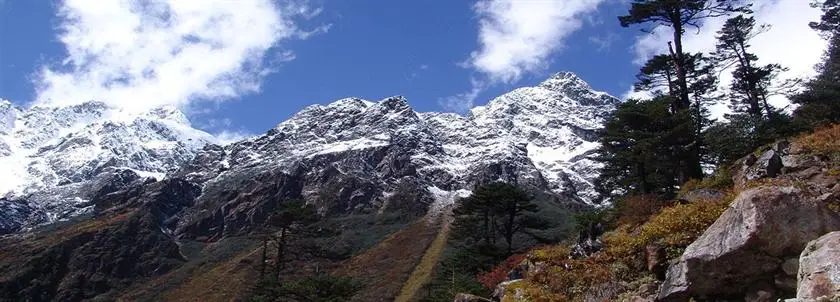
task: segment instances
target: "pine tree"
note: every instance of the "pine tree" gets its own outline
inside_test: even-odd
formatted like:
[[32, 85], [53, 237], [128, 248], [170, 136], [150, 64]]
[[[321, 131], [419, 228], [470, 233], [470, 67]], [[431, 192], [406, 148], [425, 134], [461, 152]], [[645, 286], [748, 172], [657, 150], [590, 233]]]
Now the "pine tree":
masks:
[[815, 127], [829, 123], [840, 123], [840, 0], [828, 0], [820, 2], [814, 2], [814, 6], [819, 7], [823, 12], [820, 22], [813, 22], [809, 25], [823, 34], [829, 40], [829, 46], [824, 57], [824, 62], [817, 67], [818, 74], [815, 78], [806, 83], [804, 92], [792, 98], [793, 102], [800, 105], [794, 113], [795, 119], [809, 127]]
[[453, 211], [455, 218], [455, 237], [472, 237], [482, 241], [484, 245], [489, 246], [495, 244], [496, 235], [496, 231], [493, 224], [495, 215], [496, 208], [493, 203], [501, 199], [501, 187], [502, 183], [493, 183], [476, 187], [471, 195], [460, 199], [458, 205]]
[[687, 133], [686, 139], [683, 146], [676, 146], [672, 149], [675, 153], [671, 158], [682, 163], [678, 168], [681, 172], [680, 177], [681, 181], [686, 181], [692, 175], [686, 172], [686, 169], [699, 169], [699, 160], [695, 166], [693, 159], [701, 157], [703, 145], [701, 131], [710, 124], [707, 106], [716, 98], [717, 78], [712, 61], [700, 53], [687, 55], [685, 67], [688, 84], [688, 93], [692, 100], [690, 107], [686, 109], [678, 108], [676, 100], [681, 96], [681, 89], [676, 82], [676, 66], [669, 55], [657, 55], [648, 60], [637, 75], [638, 82], [634, 85], [635, 91], [650, 91], [656, 97], [669, 96], [672, 101], [669, 112], [672, 116], [689, 116], [683, 122], [689, 123], [694, 131]]
[[629, 100], [619, 105], [612, 118], [606, 123], [601, 135], [597, 159], [605, 164], [596, 183], [601, 195], [610, 196], [625, 194], [657, 194], [670, 197], [680, 180], [678, 167], [682, 165], [677, 150], [686, 144], [686, 137], [690, 137], [694, 130], [691, 122], [690, 111], [684, 110], [677, 114], [670, 112], [674, 97], [665, 95], [649, 100]]
[[675, 100], [677, 108], [688, 109], [690, 105], [687, 63], [687, 53], [683, 47], [682, 37], [685, 31], [689, 27], [699, 28], [704, 19], [722, 16], [738, 12], [749, 12], [749, 6], [738, 5], [739, 1], [733, 0], [633, 0], [628, 15], [618, 17], [620, 24], [624, 27], [636, 24], [650, 24], [654, 26], [667, 26], [673, 28], [673, 44], [671, 50], [671, 56], [675, 69], [676, 83], [679, 88], [679, 95]]
[[793, 88], [799, 84], [799, 80], [788, 80], [781, 82], [777, 81], [779, 74], [787, 69], [777, 64], [769, 64], [761, 66], [757, 63], [758, 59], [757, 55], [749, 51], [750, 46], [749, 41], [753, 38], [769, 29], [769, 25], [760, 25], [756, 27], [755, 18], [740, 15], [727, 20], [722, 28], [717, 34], [716, 50], [713, 55], [718, 64], [726, 68], [734, 65], [733, 80], [730, 86], [730, 98], [732, 102], [731, 108], [735, 112], [748, 114], [758, 119], [762, 117], [770, 118], [774, 111], [767, 100], [770, 95], [788, 93]]
[[[618, 17], [620, 24], [624, 27], [636, 24], [649, 24], [653, 26], [666, 26], [672, 28], [673, 41], [668, 44], [675, 77], [675, 89], [671, 89], [673, 95], [671, 108], [673, 113], [680, 116], [692, 114], [681, 111], [691, 111], [691, 103], [689, 76], [691, 72], [690, 67], [690, 57], [683, 47], [682, 37], [688, 27], [699, 28], [704, 19], [718, 17], [738, 12], [749, 12], [749, 5], [739, 5], [740, 1], [732, 0], [633, 0], [627, 15]], [[701, 143], [695, 131], [686, 134], [689, 139], [687, 144], [678, 150], [683, 164], [680, 168], [682, 180], [694, 179], [704, 177], [700, 161], [701, 155]], [[693, 128], [697, 129], [701, 128], [701, 121], [695, 121]], [[698, 104], [697, 109], [701, 109]]]
[[509, 185], [503, 192], [503, 198], [497, 207], [498, 218], [501, 224], [500, 229], [507, 244], [507, 254], [510, 255], [513, 253], [513, 238], [515, 234], [523, 230], [524, 226], [520, 219], [525, 213], [538, 211], [538, 207], [530, 201], [533, 199], [523, 190], [515, 186]]
[[278, 279], [285, 264], [288, 248], [289, 237], [294, 234], [300, 235], [306, 226], [316, 221], [318, 217], [314, 210], [310, 207], [306, 206], [304, 202], [299, 200], [288, 200], [281, 202], [277, 210], [269, 214], [263, 225], [257, 232], [262, 242], [263, 248], [261, 254], [260, 279], [264, 278], [265, 272], [265, 266], [268, 254], [269, 243], [273, 244], [275, 248], [275, 258], [273, 278]]
[[515, 234], [523, 230], [524, 226], [521, 219], [525, 214], [538, 211], [537, 206], [531, 203], [531, 197], [522, 189], [514, 185], [502, 182], [494, 182], [476, 187], [470, 196], [460, 199], [458, 205], [453, 211], [455, 217], [454, 230], [456, 237], [474, 237], [482, 241], [485, 246], [495, 246], [499, 234], [505, 241], [508, 254], [511, 253], [514, 245], [513, 238]]
[[819, 22], [812, 22], [808, 25], [814, 29], [829, 35], [840, 31], [840, 0], [826, 0], [822, 1], [813, 1], [811, 5], [812, 7], [819, 8], [823, 13]]
[[658, 95], [665, 94], [677, 97], [676, 76], [676, 71], [672, 59], [667, 55], [656, 55], [647, 61], [643, 67], [641, 67], [640, 72], [636, 75], [637, 81], [634, 85], [634, 91], [648, 91]]

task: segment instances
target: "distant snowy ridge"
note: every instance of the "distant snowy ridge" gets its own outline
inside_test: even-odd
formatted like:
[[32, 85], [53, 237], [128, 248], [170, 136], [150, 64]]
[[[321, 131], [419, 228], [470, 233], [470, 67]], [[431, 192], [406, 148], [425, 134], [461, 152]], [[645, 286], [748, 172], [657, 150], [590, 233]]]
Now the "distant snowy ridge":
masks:
[[203, 146], [214, 141], [211, 135], [193, 128], [184, 114], [174, 107], [160, 107], [144, 113], [126, 113], [97, 102], [90, 102], [67, 107], [36, 107], [26, 110], [16, 108], [6, 101], [0, 104], [0, 139], [4, 144], [6, 152], [0, 154], [0, 164], [7, 170], [1, 173], [0, 195], [10, 192], [22, 194], [47, 187], [63, 185], [87, 180], [103, 169], [109, 167], [121, 167], [152, 175], [160, 175], [178, 168], [180, 164], [191, 159]]
[[[91, 102], [65, 107], [34, 107], [27, 109], [17, 108], [3, 99], [0, 103], [0, 201], [0, 216], [21, 213], [37, 217], [22, 218], [15, 225], [32, 225], [89, 212], [91, 208], [86, 199], [98, 186], [90, 187], [90, 182], [122, 170], [129, 170], [141, 177], [162, 178], [193, 158], [198, 151], [215, 140], [211, 135], [193, 128], [184, 114], [174, 107], [159, 107], [146, 112], [127, 112], [112, 108], [100, 102]], [[0, 221], [0, 230], [5, 222]]]
[[599, 201], [593, 183], [600, 165], [589, 157], [598, 146], [597, 132], [619, 100], [605, 93], [595, 91], [573, 73], [556, 73], [537, 86], [516, 89], [473, 109], [466, 117], [451, 113], [415, 112], [403, 97], [391, 97], [375, 102], [354, 98], [342, 99], [329, 104], [308, 106], [266, 133], [221, 146], [211, 135], [193, 128], [185, 115], [174, 107], [162, 107], [140, 113], [124, 112], [95, 101], [66, 107], [15, 108], [9, 101], [0, 101], [0, 233], [87, 213], [92, 210], [91, 196], [147, 178], [180, 177], [206, 188], [230, 186], [260, 173], [281, 173], [301, 179], [303, 198], [322, 199], [322, 186], [335, 186], [348, 192], [346, 204], [364, 208], [387, 208], [393, 194], [414, 186], [424, 193], [414, 196], [431, 211], [438, 211], [451, 205], [457, 197], [467, 195], [475, 184], [498, 180], [515, 182], [587, 204]]
[[[605, 93], [595, 91], [573, 73], [558, 73], [535, 87], [520, 88], [493, 99], [487, 105], [474, 108], [467, 117], [452, 113], [415, 112], [401, 95], [375, 102], [354, 98], [342, 99], [326, 105], [310, 105], [266, 133], [225, 146], [223, 150], [212, 152], [214, 157], [221, 156], [217, 163], [202, 162], [203, 167], [190, 168], [188, 175], [198, 182], [215, 181], [221, 169], [234, 174], [237, 166], [260, 171], [278, 168], [290, 174], [302, 162], [353, 159], [352, 163], [364, 163], [399, 148], [399, 163], [415, 171], [413, 177], [431, 189], [434, 197], [451, 196], [440, 192], [465, 192], [478, 182], [498, 180], [515, 181], [574, 198], [583, 203], [593, 204], [598, 201], [593, 182], [601, 165], [588, 157], [598, 146], [597, 132], [619, 100]], [[376, 175], [386, 193], [398, 180], [386, 175]], [[336, 163], [340, 173], [362, 175], [365, 168], [355, 166], [344, 167]]]

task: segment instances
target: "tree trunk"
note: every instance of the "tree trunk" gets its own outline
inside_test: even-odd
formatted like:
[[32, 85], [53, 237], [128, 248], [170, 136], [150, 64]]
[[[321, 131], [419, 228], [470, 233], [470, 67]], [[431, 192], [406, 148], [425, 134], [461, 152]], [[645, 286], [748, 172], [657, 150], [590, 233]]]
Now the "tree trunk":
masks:
[[267, 258], [268, 238], [266, 237], [267, 238], [263, 238], [263, 247], [261, 256], [260, 267], [260, 280], [264, 279], [265, 274], [266, 262]]
[[675, 49], [674, 53], [673, 53], [677, 75], [677, 81], [680, 89], [679, 100], [677, 109], [688, 109], [690, 102], [688, 90], [687, 73], [685, 66], [685, 60], [683, 50], [682, 40], [681, 39], [683, 30], [683, 26], [679, 20], [677, 17], [678, 22], [674, 22], [674, 35], [673, 33]]
[[275, 277], [279, 280], [281, 274], [281, 270], [285, 267], [283, 260], [285, 255], [286, 235], [286, 227], [280, 229], [280, 237], [277, 243], [277, 251], [275, 265]]
[[489, 209], [485, 209], [483, 214], [484, 230], [484, 240], [486, 245], [490, 245], [490, 232], [491, 232], [489, 220]]
[[674, 97], [678, 97], [675, 94], [674, 88], [674, 84], [673, 77], [671, 74], [671, 70], [670, 69], [666, 69], [665, 71], [667, 83], [668, 83], [669, 95]]
[[[761, 117], [761, 109], [759, 104], [760, 92], [759, 94], [757, 79], [755, 75], [755, 71], [751, 66], [749, 58], [749, 55], [746, 50], [746, 46], [744, 40], [739, 42], [740, 51], [737, 51], [739, 60], [742, 66], [747, 72], [746, 76], [748, 81], [747, 85], [748, 85], [747, 93], [750, 111], [748, 112], [753, 116], [759, 118]], [[768, 116], [769, 118], [769, 111]]]
[[514, 229], [514, 224], [516, 213], [516, 201], [508, 201], [514, 203], [508, 207], [508, 220], [507, 222], [505, 238], [507, 242], [507, 255], [512, 255], [512, 244]]
[[637, 163], [636, 167], [637, 173], [639, 180], [639, 187], [640, 191], [644, 194], [646, 194], [650, 193], [650, 188], [647, 182], [646, 177], [646, 171], [644, 163]]
[[[686, 110], [690, 110], [690, 100], [688, 90], [687, 76], [681, 38], [683, 27], [680, 22], [674, 22], [674, 40], [675, 50], [671, 48], [669, 42], [669, 49], [675, 62], [677, 77], [677, 81], [680, 89], [679, 94], [680, 96], [673, 106], [675, 110], [675, 115]], [[700, 150], [696, 135], [692, 132], [687, 140], [691, 142], [687, 149], [681, 150], [680, 155], [684, 163], [680, 176], [682, 182], [692, 179], [699, 179], [703, 177], [702, 168], [700, 164]]]

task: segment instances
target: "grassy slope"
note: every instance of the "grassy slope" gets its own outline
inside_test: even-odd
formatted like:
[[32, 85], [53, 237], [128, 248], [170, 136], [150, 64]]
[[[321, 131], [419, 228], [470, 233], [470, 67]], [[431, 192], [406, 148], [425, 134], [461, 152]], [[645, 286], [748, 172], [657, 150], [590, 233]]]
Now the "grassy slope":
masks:
[[434, 268], [439, 261], [442, 253], [446, 245], [450, 228], [450, 220], [446, 218], [439, 230], [437, 235], [431, 245], [427, 249], [420, 262], [415, 268], [404, 285], [400, 293], [395, 300], [397, 302], [405, 302], [410, 301], [416, 296], [418, 291], [430, 280]]
[[399, 294], [400, 290], [437, 234], [436, 225], [431, 224], [425, 219], [420, 219], [406, 228], [391, 235], [372, 248], [354, 257], [347, 263], [339, 267], [334, 273], [354, 277], [363, 281], [364, 288], [354, 297], [353, 301], [391, 301]]
[[242, 296], [256, 281], [253, 277], [258, 273], [255, 265], [259, 260], [259, 248], [252, 242], [238, 238], [229, 238], [218, 242], [207, 244], [196, 242], [189, 242], [182, 244], [181, 250], [190, 261], [170, 272], [157, 278], [141, 281], [120, 296], [118, 300], [123, 301], [228, 301]]

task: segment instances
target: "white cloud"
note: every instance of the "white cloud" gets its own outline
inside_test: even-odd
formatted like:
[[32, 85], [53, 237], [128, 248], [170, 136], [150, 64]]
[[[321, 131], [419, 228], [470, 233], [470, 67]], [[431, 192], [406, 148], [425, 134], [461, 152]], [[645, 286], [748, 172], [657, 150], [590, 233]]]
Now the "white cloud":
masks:
[[549, 64], [552, 55], [563, 49], [565, 39], [583, 26], [584, 22], [597, 23], [599, 19], [591, 14], [597, 11], [598, 5], [606, 0], [523, 1], [517, 0], [480, 0], [473, 7], [479, 23], [478, 40], [479, 48], [471, 53], [468, 59], [459, 64], [476, 72], [478, 76], [472, 78], [470, 91], [441, 99], [439, 102], [445, 109], [464, 112], [471, 108], [478, 95], [489, 85], [501, 83], [511, 83], [520, 79], [524, 74], [543, 71]]
[[216, 133], [213, 135], [216, 141], [216, 144], [225, 145], [243, 140], [254, 135], [244, 130], [232, 131], [228, 131], [226, 130]]
[[[756, 22], [760, 24], [771, 24], [770, 30], [751, 40], [752, 50], [759, 58], [761, 64], [778, 63], [791, 69], [780, 77], [784, 78], [808, 77], [814, 75], [814, 66], [819, 62], [826, 47], [826, 42], [819, 37], [818, 33], [808, 27], [808, 22], [820, 19], [820, 11], [809, 6], [809, 1], [799, 0], [769, 0], [765, 1], [755, 1], [754, 8]], [[667, 52], [667, 41], [671, 41], [671, 28], [659, 27], [652, 34], [641, 36], [634, 45], [635, 63], [641, 64], [654, 55]], [[710, 19], [699, 31], [689, 29], [684, 37], [684, 48], [690, 52], [709, 52], [714, 50], [716, 32], [722, 27], [725, 18]], [[785, 107], [791, 103], [783, 96], [771, 97], [770, 102], [779, 107]], [[712, 108], [714, 115], [718, 117], [729, 111], [723, 103]], [[724, 72], [721, 77], [722, 86], [727, 86], [732, 77], [728, 72]]]
[[651, 93], [647, 91], [635, 91], [632, 86], [631, 86], [629, 90], [622, 95], [621, 98], [622, 100], [635, 99], [639, 99], [639, 100], [651, 98], [655, 96]]
[[482, 91], [486, 88], [485, 84], [473, 78], [471, 82], [472, 87], [470, 91], [447, 97], [441, 99], [437, 102], [446, 110], [461, 113], [469, 111], [474, 105], [475, 100]]
[[65, 0], [57, 4], [59, 20], [58, 39], [66, 47], [67, 57], [58, 65], [42, 67], [36, 81], [36, 103], [44, 105], [64, 105], [96, 100], [129, 110], [140, 110], [161, 105], [175, 105], [183, 107], [191, 102], [204, 100], [217, 101], [235, 98], [259, 91], [262, 78], [276, 69], [276, 64], [294, 59], [294, 52], [282, 48], [281, 41], [291, 39], [303, 39], [329, 30], [330, 25], [324, 25], [309, 31], [301, 30], [296, 24], [297, 18], [308, 19], [315, 17], [322, 10], [311, 8], [301, 1], [280, 3], [270, 0], [209, 0], [203, 1], [183, 0], [109, 1]]
[[466, 65], [487, 76], [492, 82], [512, 82], [517, 80], [525, 73], [543, 70], [547, 66], [551, 54], [562, 49], [564, 39], [570, 34], [580, 29], [588, 14], [596, 11], [597, 7], [603, 0], [525, 1], [511, 0], [481, 0], [473, 8], [479, 19], [479, 30], [478, 37], [480, 48], [471, 53]]
[[608, 51], [611, 47], [614, 42], [617, 41], [618, 37], [615, 33], [610, 32], [603, 36], [590, 36], [589, 41], [597, 46], [597, 51], [599, 52]]

